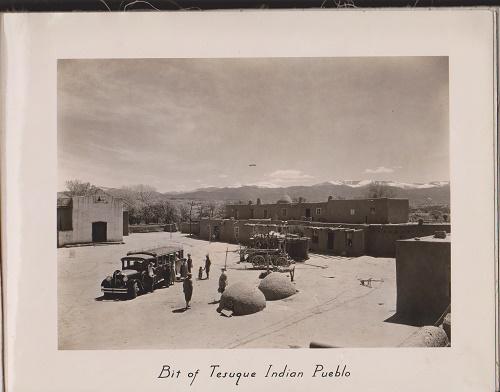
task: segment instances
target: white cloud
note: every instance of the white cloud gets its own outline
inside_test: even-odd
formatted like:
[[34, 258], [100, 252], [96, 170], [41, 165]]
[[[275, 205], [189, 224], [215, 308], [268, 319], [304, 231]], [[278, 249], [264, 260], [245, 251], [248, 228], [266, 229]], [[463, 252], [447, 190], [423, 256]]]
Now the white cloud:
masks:
[[374, 169], [369, 169], [369, 168], [365, 170], [365, 173], [377, 174], [384, 173], [392, 173], [394, 172], [394, 168], [389, 168], [382, 166], [380, 166]]
[[313, 179], [314, 177], [303, 172], [298, 170], [293, 170], [290, 169], [286, 170], [277, 170], [267, 175], [274, 181], [286, 183], [289, 182], [294, 182]]

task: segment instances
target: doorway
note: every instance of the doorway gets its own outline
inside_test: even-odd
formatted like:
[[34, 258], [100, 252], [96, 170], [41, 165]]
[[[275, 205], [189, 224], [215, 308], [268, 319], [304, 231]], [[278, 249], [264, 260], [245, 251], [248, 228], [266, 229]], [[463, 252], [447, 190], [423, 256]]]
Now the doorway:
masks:
[[93, 222], [92, 225], [92, 242], [106, 242], [107, 240], [107, 222]]
[[334, 233], [333, 231], [329, 231], [328, 233], [327, 244], [327, 249], [329, 250], [333, 250], [334, 248]]
[[310, 218], [311, 216], [311, 210], [310, 208], [306, 208], [305, 213], [306, 218]]

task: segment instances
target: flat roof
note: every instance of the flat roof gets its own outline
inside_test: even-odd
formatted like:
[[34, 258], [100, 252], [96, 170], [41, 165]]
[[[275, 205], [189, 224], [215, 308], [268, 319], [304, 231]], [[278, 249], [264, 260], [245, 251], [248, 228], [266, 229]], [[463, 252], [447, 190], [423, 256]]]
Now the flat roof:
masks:
[[447, 232], [446, 238], [438, 238], [434, 237], [434, 235], [422, 237], [417, 237], [415, 238], [398, 240], [398, 241], [403, 242], [423, 242], [427, 243], [432, 242], [451, 243], [451, 234]]
[[372, 202], [378, 200], [404, 200], [409, 201], [409, 198], [360, 198], [356, 199], [335, 199], [320, 201], [308, 202], [310, 201], [296, 202], [285, 202], [263, 203], [259, 204], [252, 202], [252, 204], [248, 204], [248, 202], [236, 203], [230, 203], [226, 206], [276, 206], [274, 205], [282, 206], [291, 205], [295, 206], [300, 205], [306, 205], [323, 204], [334, 201], [346, 202], [359, 201], [367, 201]]
[[174, 252], [184, 249], [180, 246], [171, 245], [171, 246], [158, 247], [154, 248], [148, 248], [136, 250], [131, 251], [127, 252], [127, 256], [135, 255], [140, 254], [164, 254]]

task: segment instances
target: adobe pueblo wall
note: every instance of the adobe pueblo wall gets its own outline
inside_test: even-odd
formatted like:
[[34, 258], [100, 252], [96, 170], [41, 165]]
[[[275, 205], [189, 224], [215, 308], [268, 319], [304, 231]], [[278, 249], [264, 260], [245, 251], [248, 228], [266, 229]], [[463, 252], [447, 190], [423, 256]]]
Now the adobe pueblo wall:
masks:
[[439, 318], [450, 304], [451, 282], [451, 239], [449, 234], [444, 238], [436, 238], [432, 236], [418, 239], [402, 240], [397, 241], [396, 250], [397, 313], [401, 317], [418, 325], [433, 323]]

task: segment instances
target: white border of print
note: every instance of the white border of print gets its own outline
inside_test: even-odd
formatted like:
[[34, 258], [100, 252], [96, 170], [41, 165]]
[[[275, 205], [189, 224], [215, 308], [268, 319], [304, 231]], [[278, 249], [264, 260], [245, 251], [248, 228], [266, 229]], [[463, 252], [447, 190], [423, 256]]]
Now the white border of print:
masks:
[[[493, 47], [494, 15], [489, 10], [324, 11], [308, 11], [136, 13], [4, 14], [4, 38], [1, 44], [3, 71], [7, 76], [6, 123], [2, 185], [2, 233], [4, 269], [6, 273], [6, 338], [8, 391], [92, 391], [98, 389], [128, 391], [234, 390], [234, 380], [208, 378], [209, 364], [219, 364], [231, 369], [263, 371], [269, 363], [306, 371], [304, 379], [267, 379], [260, 377], [239, 383], [238, 390], [298, 391], [306, 389], [352, 391], [492, 391], [494, 387], [494, 193], [493, 139], [494, 135]], [[57, 299], [56, 210], [57, 162], [56, 63], [58, 58], [279, 57], [306, 57], [311, 56], [450, 56], [450, 117], [451, 203], [453, 211], [452, 258], [453, 342], [452, 348], [438, 349], [397, 348], [310, 350], [247, 349], [243, 350], [57, 351]], [[180, 380], [157, 378], [163, 363], [182, 369], [201, 369], [199, 380], [191, 387]], [[326, 369], [347, 363], [351, 371], [350, 378], [322, 379], [308, 377], [315, 364], [324, 364]]]

